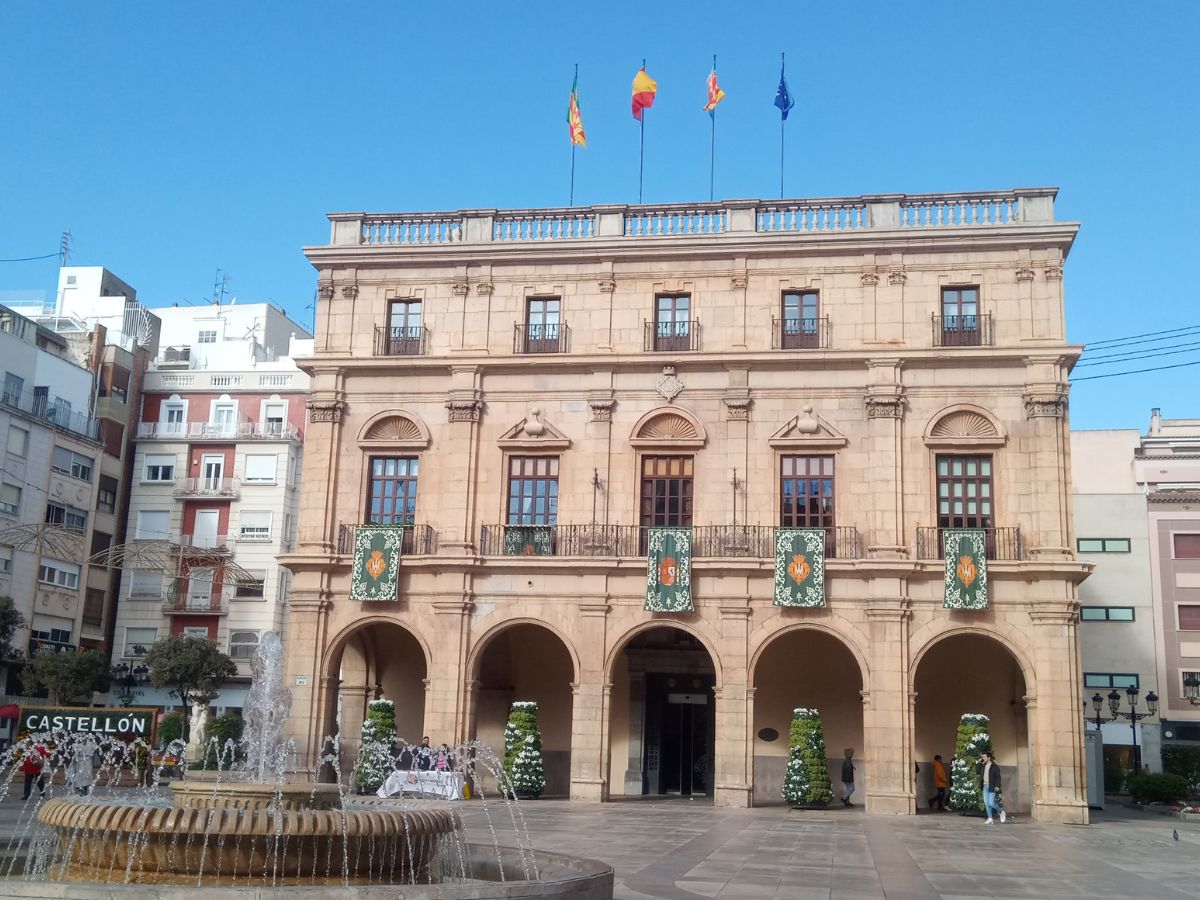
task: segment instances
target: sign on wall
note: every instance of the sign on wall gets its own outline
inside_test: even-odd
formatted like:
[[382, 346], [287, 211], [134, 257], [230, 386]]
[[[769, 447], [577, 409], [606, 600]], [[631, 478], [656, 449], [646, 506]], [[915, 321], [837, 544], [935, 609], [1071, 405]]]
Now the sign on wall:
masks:
[[19, 718], [19, 731], [46, 732], [88, 733], [107, 737], [153, 739], [155, 719], [162, 710], [152, 707], [106, 708], [35, 706], [22, 706]]

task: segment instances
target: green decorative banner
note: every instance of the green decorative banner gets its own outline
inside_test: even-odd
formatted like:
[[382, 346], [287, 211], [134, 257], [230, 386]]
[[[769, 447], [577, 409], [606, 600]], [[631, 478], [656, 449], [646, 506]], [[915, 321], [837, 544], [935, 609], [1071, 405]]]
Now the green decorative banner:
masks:
[[660, 527], [648, 529], [647, 556], [648, 560], [646, 610], [654, 612], [688, 612], [693, 610], [691, 591], [691, 528]]
[[811, 529], [777, 528], [776, 533], [775, 582], [774, 601], [775, 606], [802, 607], [825, 607], [825, 529]]
[[396, 599], [399, 567], [404, 534], [407, 529], [403, 526], [356, 526], [354, 541], [354, 565], [349, 597], [355, 601], [392, 601]]
[[551, 536], [551, 526], [529, 526], [507, 525], [504, 531], [504, 555], [542, 556], [552, 555]]
[[945, 584], [944, 607], [950, 609], [974, 610], [988, 608], [988, 587], [985, 531], [981, 529], [957, 530], [943, 530], [943, 552], [945, 564]]

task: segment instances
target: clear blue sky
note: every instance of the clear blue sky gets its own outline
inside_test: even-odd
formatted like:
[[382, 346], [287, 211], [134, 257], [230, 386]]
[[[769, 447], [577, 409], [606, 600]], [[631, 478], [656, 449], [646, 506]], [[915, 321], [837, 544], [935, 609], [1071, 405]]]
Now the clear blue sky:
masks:
[[[1056, 2], [637, 3], [523, 3], [111, 2], [7, 0], [1, 7], [0, 259], [53, 253], [64, 228], [74, 232], [74, 264], [105, 265], [130, 282], [149, 305], [208, 298], [218, 266], [231, 274], [230, 290], [244, 302], [270, 298], [307, 323], [315, 278], [299, 247], [327, 241], [326, 211], [558, 205], [567, 201], [569, 161], [565, 112], [573, 65], [579, 62], [582, 109], [590, 146], [577, 155], [577, 203], [636, 201], [638, 129], [629, 112], [630, 82], [644, 56], [660, 90], [646, 133], [646, 202], [707, 198], [709, 122], [700, 109], [713, 52], [727, 96], [718, 116], [717, 197], [771, 197], [778, 192], [778, 112], [772, 105], [783, 50], [796, 107], [788, 121], [787, 193], [796, 197], [1059, 185], [1058, 217], [1084, 223], [1067, 268], [1069, 337], [1083, 343], [1200, 322], [1197, 258], [1200, 185], [1196, 98], [1200, 85], [1200, 3], [1190, 0], [1150, 3]], [[1171, 417], [1200, 416], [1200, 366], [1077, 384], [1073, 393], [1074, 427], [1145, 427], [1152, 405]], [[56, 261], [0, 265], [0, 289], [54, 289]], [[1200, 360], [1200, 351], [1127, 366]]]

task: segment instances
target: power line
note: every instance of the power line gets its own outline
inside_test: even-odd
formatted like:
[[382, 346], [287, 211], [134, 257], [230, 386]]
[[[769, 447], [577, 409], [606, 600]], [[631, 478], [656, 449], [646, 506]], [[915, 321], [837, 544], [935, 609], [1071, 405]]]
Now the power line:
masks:
[[1160, 331], [1144, 333], [1111, 339], [1107, 339], [1093, 342], [1087, 342], [1088, 348], [1097, 348], [1112, 344], [1120, 344], [1132, 341], [1137, 338], [1147, 338], [1162, 335], [1174, 335], [1178, 332], [1193, 331], [1191, 330], [1200, 329], [1200, 323], [1198, 323], [1171, 329]]
[[1124, 347], [1140, 344], [1156, 344], [1166, 340], [1173, 340], [1178, 338], [1189, 337], [1200, 334], [1200, 326], [1192, 326], [1185, 330], [1180, 330], [1176, 333], [1168, 335], [1140, 340], [1124, 339], [1119, 343], [1109, 341], [1107, 346], [1100, 346], [1093, 344], [1085, 346], [1085, 354], [1093, 348], [1103, 351], [1115, 350], [1119, 351]]
[[1076, 367], [1091, 365], [1108, 365], [1167, 355], [1175, 355], [1200, 350], [1200, 344], [1192, 343], [1180, 345], [1170, 345], [1160, 348], [1154, 348], [1121, 354], [1113, 354], [1111, 358], [1107, 356], [1101, 357], [1095, 360], [1087, 359], [1078, 363]]
[[58, 257], [60, 256], [60, 250], [53, 253], [44, 255], [21, 258], [10, 258], [0, 259], [0, 263], [11, 263], [40, 260]]
[[1092, 380], [1106, 378], [1149, 372], [1159, 371], [1200, 365], [1200, 360], [1188, 362], [1127, 371], [1087, 376], [1080, 378], [1072, 378], [1070, 382], [1074, 383], [1086, 380]]

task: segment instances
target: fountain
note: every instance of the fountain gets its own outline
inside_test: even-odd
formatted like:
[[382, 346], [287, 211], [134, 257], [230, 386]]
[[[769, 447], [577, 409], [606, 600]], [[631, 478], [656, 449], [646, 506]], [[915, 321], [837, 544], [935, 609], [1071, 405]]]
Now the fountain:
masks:
[[[209, 745], [204, 756], [218, 768], [173, 781], [162, 778], [167, 765], [185, 751], [181, 741], [151, 769], [146, 787], [119, 786], [131, 759], [153, 759], [145, 742], [100, 741], [101, 767], [90, 786], [68, 781], [83, 796], [51, 797], [37, 803], [26, 834], [9, 842], [8, 878], [0, 892], [11, 897], [80, 896], [81, 881], [94, 885], [106, 896], [143, 896], [148, 884], [164, 897], [203, 887], [206, 896], [261, 896], [274, 890], [312, 889], [322, 896], [396, 896], [393, 885], [404, 885], [403, 896], [438, 898], [553, 896], [608, 899], [612, 896], [612, 868], [594, 862], [541, 853], [536, 862], [514, 798], [501, 794], [519, 846], [500, 847], [485, 800], [481, 808], [492, 835], [492, 845], [468, 843], [462, 819], [449, 802], [443, 800], [356, 798], [340, 784], [292, 783], [283, 777], [294, 750], [284, 731], [292, 697], [283, 680], [283, 651], [277, 634], [264, 635], [254, 662], [252, 687], [244, 709], [245, 728], [240, 744]], [[31, 735], [23, 750], [50, 746], [51, 794], [56, 770], [76, 772], [81, 736], [97, 747], [94, 736]], [[481, 793], [475, 766], [500, 779], [500, 764], [492, 750], [472, 741], [457, 748], [457, 769]], [[1, 759], [11, 777], [19, 769], [18, 750]], [[322, 762], [340, 771], [336, 740]], [[22, 868], [26, 881], [15, 880]]]

